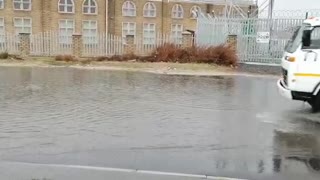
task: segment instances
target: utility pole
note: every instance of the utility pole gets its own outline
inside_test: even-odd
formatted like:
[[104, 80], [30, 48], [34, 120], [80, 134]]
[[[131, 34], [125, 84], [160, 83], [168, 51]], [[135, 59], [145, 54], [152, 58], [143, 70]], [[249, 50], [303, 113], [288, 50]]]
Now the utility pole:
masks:
[[272, 19], [273, 17], [274, 1], [275, 0], [269, 0], [269, 12], [268, 13], [269, 19]]

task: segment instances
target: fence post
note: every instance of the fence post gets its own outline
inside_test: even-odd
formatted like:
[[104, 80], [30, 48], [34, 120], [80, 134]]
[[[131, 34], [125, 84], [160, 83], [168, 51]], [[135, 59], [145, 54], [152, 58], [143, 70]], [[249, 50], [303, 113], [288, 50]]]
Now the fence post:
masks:
[[236, 51], [237, 49], [237, 35], [228, 35], [228, 37], [227, 41], [228, 45], [230, 45], [232, 49]]
[[182, 33], [182, 47], [183, 49], [192, 47], [193, 45], [193, 37], [191, 32], [186, 31]]
[[134, 35], [126, 35], [126, 42], [125, 53], [128, 54], [134, 54], [136, 48], [135, 47], [134, 39], [135, 39]]
[[22, 57], [26, 57], [30, 55], [30, 33], [19, 33], [19, 41], [20, 39], [19, 48], [20, 54]]
[[80, 34], [73, 34], [72, 37], [72, 50], [73, 56], [77, 57], [78, 58], [82, 56], [82, 49], [83, 45], [82, 40], [82, 35]]

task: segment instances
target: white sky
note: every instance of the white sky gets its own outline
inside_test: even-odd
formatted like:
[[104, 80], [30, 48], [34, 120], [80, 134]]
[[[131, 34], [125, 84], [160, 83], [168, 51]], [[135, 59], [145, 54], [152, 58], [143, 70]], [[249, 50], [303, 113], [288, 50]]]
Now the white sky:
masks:
[[[274, 0], [275, 2], [274, 9], [277, 10], [286, 10], [307, 9], [320, 9], [320, 0]], [[265, 1], [266, 0], [259, 0], [259, 3], [261, 3]]]

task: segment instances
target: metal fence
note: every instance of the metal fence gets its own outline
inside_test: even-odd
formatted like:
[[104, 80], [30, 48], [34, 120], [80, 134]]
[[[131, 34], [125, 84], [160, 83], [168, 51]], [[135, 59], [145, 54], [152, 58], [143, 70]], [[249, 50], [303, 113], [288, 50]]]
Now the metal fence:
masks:
[[[74, 50], [73, 47], [76, 46], [74, 43], [78, 44], [80, 42], [74, 40], [71, 35], [67, 37], [59, 35], [59, 32], [41, 32], [43, 33], [31, 34], [30, 37], [30, 55], [35, 56], [45, 56], [68, 55], [72, 55]], [[92, 57], [105, 56], [122, 55], [126, 53], [126, 47], [128, 47], [127, 40], [125, 37], [116, 36], [111, 34], [101, 33], [94, 36], [88, 37], [84, 37], [80, 35], [81, 42], [80, 40], [81, 51], [80, 53], [82, 57]], [[172, 43], [180, 47], [182, 43], [182, 37], [172, 37], [171, 35], [163, 34], [159, 33], [153, 37], [141, 37], [143, 36], [134, 37], [134, 53], [137, 55], [149, 55], [157, 48], [162, 45], [166, 43]], [[19, 54], [20, 35], [5, 34], [5, 35], [0, 36], [0, 52], [7, 52], [11, 54]]]
[[[30, 36], [30, 54], [36, 56], [51, 56], [67, 54], [73, 54], [73, 48], [72, 50], [73, 44], [71, 36], [67, 41], [64, 36], [60, 36], [58, 32], [44, 32], [36, 34]], [[87, 57], [105, 56], [118, 55], [123, 53], [124, 49], [125, 42], [123, 38], [109, 34], [102, 33], [94, 37], [94, 39], [87, 41], [82, 41], [82, 56]]]
[[226, 43], [229, 35], [237, 35], [237, 51], [241, 62], [246, 63], [257, 63], [280, 64], [285, 45], [290, 38], [297, 26], [300, 26], [304, 19], [261, 19], [263, 18], [258, 19], [228, 18], [229, 19], [220, 18], [216, 19], [205, 16], [198, 17], [196, 36], [196, 41], [197, 45], [217, 45]]
[[86, 38], [86, 41], [83, 41], [83, 48], [82, 55], [85, 57], [90, 57], [105, 56], [120, 55], [124, 53], [125, 45], [125, 41], [126, 40], [121, 37], [110, 34], [101, 33], [91, 39], [91, 40]]
[[30, 35], [30, 51], [31, 55], [38, 56], [51, 56], [65, 54], [72, 54], [72, 41], [68, 40], [70, 41], [68, 42], [64, 40], [63, 43], [60, 39], [64, 37], [60, 37], [58, 32], [44, 32], [36, 34]]
[[171, 43], [177, 45], [175, 46], [180, 46], [182, 42], [182, 36], [181, 38], [177, 38], [173, 37], [170, 35], [166, 34], [162, 34], [158, 33], [155, 37], [153, 40], [153, 38], [151, 39], [140, 36], [139, 36], [135, 38], [136, 50], [136, 54], [139, 55], [149, 55], [157, 48], [167, 43]]
[[14, 34], [10, 34], [8, 33], [4, 35], [0, 35], [0, 52], [7, 52], [11, 54], [15, 54], [19, 52], [19, 36]]

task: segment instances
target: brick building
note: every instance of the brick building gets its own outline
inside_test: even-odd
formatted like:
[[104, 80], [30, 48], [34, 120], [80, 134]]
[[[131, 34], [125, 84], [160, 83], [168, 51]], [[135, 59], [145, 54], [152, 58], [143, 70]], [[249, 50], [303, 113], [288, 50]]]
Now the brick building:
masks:
[[152, 42], [157, 33], [161, 33], [170, 34], [176, 37], [180, 37], [182, 32], [186, 30], [195, 30], [196, 26], [196, 14], [191, 12], [201, 12], [210, 13], [214, 11], [216, 15], [222, 13], [224, 6], [215, 5], [203, 3], [194, 3], [175, 0], [81, 0], [0, 0], [0, 35], [6, 32], [13, 33], [20, 33], [22, 32], [35, 34], [41, 32], [54, 31], [59, 32], [62, 41], [70, 42], [72, 34], [77, 33], [82, 34], [85, 41], [94, 40], [98, 33], [103, 33], [107, 32], [119, 36], [124, 36], [130, 34], [137, 36], [144, 37], [144, 41], [148, 42]]

